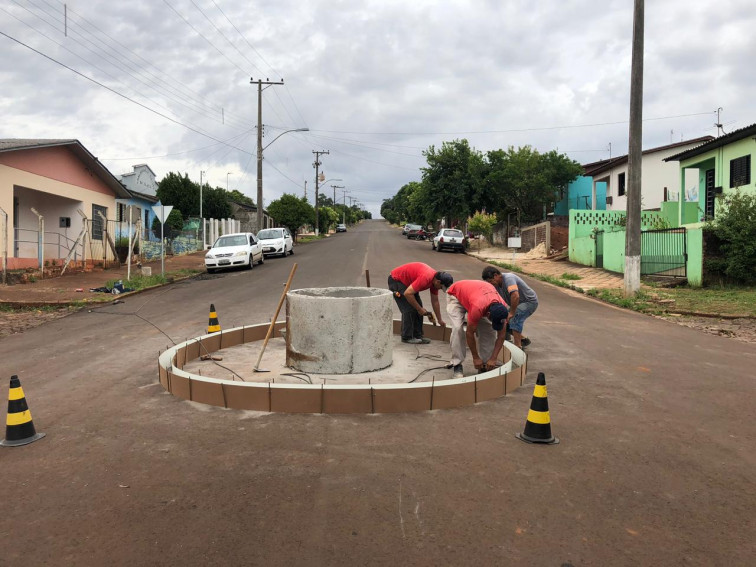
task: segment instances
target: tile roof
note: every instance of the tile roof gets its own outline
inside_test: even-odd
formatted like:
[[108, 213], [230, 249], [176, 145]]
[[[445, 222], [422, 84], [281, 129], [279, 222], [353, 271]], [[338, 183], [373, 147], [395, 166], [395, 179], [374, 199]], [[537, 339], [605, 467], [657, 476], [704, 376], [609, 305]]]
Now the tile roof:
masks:
[[756, 136], [756, 124], [753, 124], [737, 130], [730, 133], [710, 140], [694, 148], [692, 148], [666, 158], [664, 161], [681, 161], [704, 153], [751, 136]]

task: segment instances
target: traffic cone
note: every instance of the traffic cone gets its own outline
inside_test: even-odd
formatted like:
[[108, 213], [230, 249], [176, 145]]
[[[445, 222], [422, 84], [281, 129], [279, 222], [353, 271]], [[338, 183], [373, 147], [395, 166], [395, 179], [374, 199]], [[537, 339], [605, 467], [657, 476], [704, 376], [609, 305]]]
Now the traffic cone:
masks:
[[207, 332], [209, 334], [220, 332], [221, 328], [214, 305], [215, 304], [211, 304], [210, 309], [209, 318], [209, 322]]
[[536, 384], [534, 388], [534, 392], [524, 431], [522, 434], [516, 434], [516, 437], [526, 442], [532, 443], [553, 444], [559, 443], [559, 439], [552, 435], [550, 421], [547, 396], [547, 391], [544, 373], [539, 373]]
[[31, 414], [29, 410], [17, 375], [13, 375], [10, 380], [8, 411], [6, 423], [6, 437], [0, 442], [0, 446], [17, 446], [29, 444], [45, 436], [45, 433], [36, 433]]

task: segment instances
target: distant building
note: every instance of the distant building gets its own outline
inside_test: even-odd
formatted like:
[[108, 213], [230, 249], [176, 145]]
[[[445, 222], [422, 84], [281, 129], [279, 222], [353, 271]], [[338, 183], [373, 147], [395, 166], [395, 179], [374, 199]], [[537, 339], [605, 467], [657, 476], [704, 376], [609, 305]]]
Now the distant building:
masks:
[[133, 171], [117, 176], [120, 182], [130, 191], [138, 192], [144, 195], [156, 196], [158, 185], [155, 174], [148, 165], [145, 164], [133, 165]]

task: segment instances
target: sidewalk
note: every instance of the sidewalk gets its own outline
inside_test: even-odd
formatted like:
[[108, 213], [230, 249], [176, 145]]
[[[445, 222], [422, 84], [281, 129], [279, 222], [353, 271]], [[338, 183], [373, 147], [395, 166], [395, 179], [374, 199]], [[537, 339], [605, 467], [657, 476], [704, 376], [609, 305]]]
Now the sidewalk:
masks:
[[[60, 277], [41, 279], [29, 283], [10, 285], [0, 285], [0, 304], [15, 306], [62, 306], [79, 302], [101, 302], [111, 300], [119, 296], [102, 293], [90, 292], [89, 289], [103, 287], [111, 280], [127, 280], [127, 265], [118, 268], [98, 269], [86, 272], [67, 273]], [[169, 273], [184, 269], [204, 271], [204, 252], [200, 251], [191, 254], [165, 257], [165, 272]], [[143, 266], [151, 268], [153, 276], [161, 273], [161, 260], [144, 263]], [[132, 276], [139, 273], [140, 269], [132, 264], [131, 271]]]
[[496, 247], [483, 247], [479, 252], [476, 248], [477, 243], [473, 243], [467, 253], [486, 262], [495, 261], [514, 265], [521, 269], [524, 274], [547, 276], [558, 279], [565, 273], [575, 274], [581, 278], [576, 280], [564, 280], [565, 282], [585, 291], [596, 288], [606, 288], [619, 289], [623, 288], [623, 275], [601, 269], [573, 263], [566, 260], [550, 260], [542, 258], [530, 258], [525, 254], [515, 252], [511, 249]]

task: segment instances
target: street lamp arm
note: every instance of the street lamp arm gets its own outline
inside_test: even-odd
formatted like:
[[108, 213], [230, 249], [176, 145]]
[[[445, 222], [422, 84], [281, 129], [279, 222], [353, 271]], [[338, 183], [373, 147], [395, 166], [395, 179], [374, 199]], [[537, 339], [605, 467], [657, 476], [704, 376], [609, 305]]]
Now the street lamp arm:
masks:
[[262, 151], [268, 147], [279, 138], [285, 134], [291, 132], [304, 132], [309, 131], [309, 128], [299, 128], [297, 129], [293, 129], [287, 130], [281, 133], [277, 136], [269, 143], [261, 148]]

